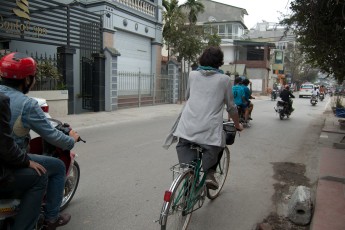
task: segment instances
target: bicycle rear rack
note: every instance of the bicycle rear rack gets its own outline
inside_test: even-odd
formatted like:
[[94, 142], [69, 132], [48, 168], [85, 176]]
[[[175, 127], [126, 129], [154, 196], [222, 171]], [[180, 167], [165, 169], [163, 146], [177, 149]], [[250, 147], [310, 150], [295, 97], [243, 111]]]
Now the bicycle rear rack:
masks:
[[185, 172], [189, 170], [193, 170], [194, 172], [196, 165], [197, 164], [192, 163], [190, 164], [182, 163], [178, 163], [174, 165], [169, 169], [172, 171], [173, 180]]

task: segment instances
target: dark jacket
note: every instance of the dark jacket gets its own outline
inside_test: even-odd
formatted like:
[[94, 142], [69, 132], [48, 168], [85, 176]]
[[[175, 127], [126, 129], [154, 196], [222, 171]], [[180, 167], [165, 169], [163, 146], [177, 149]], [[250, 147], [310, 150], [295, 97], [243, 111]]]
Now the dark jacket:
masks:
[[281, 99], [285, 102], [289, 102], [290, 97], [293, 98], [295, 98], [293, 94], [292, 94], [290, 90], [284, 89], [280, 94]]
[[10, 99], [4, 95], [5, 94], [0, 93], [0, 185], [10, 181], [12, 179], [12, 170], [19, 168], [29, 167], [29, 159], [30, 159], [26, 153], [21, 151], [11, 136], [11, 128], [9, 124], [11, 118], [10, 103]]

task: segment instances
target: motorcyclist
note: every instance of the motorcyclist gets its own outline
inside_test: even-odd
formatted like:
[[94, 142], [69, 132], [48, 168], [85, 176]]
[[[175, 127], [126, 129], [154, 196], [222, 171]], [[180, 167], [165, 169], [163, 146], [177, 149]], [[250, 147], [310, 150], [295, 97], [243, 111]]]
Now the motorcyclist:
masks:
[[275, 100], [277, 96], [279, 91], [277, 83], [274, 83], [273, 86], [273, 88], [271, 92], [271, 98]]
[[316, 101], [318, 97], [320, 93], [320, 92], [318, 88], [319, 87], [314, 87], [314, 89], [312, 91], [312, 97], [315, 97]]
[[289, 85], [286, 85], [284, 89], [281, 91], [280, 96], [282, 100], [282, 101], [286, 102], [288, 106], [288, 110], [290, 114], [294, 111], [294, 107], [293, 109], [292, 106], [293, 102], [291, 98], [295, 98], [295, 96], [291, 93]]
[[245, 99], [248, 103], [247, 102], [248, 110], [248, 119], [251, 120], [252, 120], [252, 116], [251, 116], [253, 109], [254, 105], [253, 104], [250, 100], [250, 99], [254, 99], [256, 98], [252, 96], [251, 84], [252, 84], [249, 79], [245, 78], [242, 82], [243, 87], [245, 95]]
[[242, 83], [242, 78], [240, 77], [236, 77], [234, 82], [234, 86], [232, 88], [232, 92], [234, 97], [234, 101], [237, 106], [244, 111], [244, 125], [249, 126], [248, 122], [249, 120], [249, 115], [248, 102], [246, 99], [245, 94]]
[[19, 206], [19, 211], [16, 217], [13, 225], [11, 229], [14, 230], [33, 229], [38, 217], [40, 213], [42, 200], [45, 192], [46, 191], [47, 179], [46, 169], [38, 163], [30, 159], [30, 158], [26, 153], [21, 151], [11, 136], [11, 129], [9, 124], [11, 117], [10, 104], [10, 99], [1, 93], [0, 94], [0, 175], [0, 198], [20, 198], [21, 202]]
[[[29, 147], [30, 135], [29, 133], [31, 129], [37, 133], [49, 143], [61, 148], [70, 150], [74, 147], [74, 143], [78, 140], [79, 136], [74, 130], [71, 130], [68, 136], [59, 131], [52, 126], [35, 100], [26, 96], [35, 83], [35, 77], [37, 69], [37, 64], [34, 59], [24, 54], [15, 52], [4, 56], [0, 61], [0, 71], [3, 85], [0, 85], [0, 91], [10, 98], [11, 118], [10, 124], [12, 136], [22, 151], [29, 153]], [[63, 196], [66, 171], [64, 163], [61, 160], [54, 157], [32, 154], [28, 154], [31, 160], [35, 161], [42, 165], [46, 168], [48, 177], [48, 184], [46, 193], [45, 218], [45, 222], [48, 230], [53, 230], [68, 223], [71, 217], [68, 213], [59, 214], [59, 211]]]
[[324, 85], [321, 85], [319, 90], [320, 92], [320, 97], [322, 93], [324, 97], [326, 94], [326, 89]]

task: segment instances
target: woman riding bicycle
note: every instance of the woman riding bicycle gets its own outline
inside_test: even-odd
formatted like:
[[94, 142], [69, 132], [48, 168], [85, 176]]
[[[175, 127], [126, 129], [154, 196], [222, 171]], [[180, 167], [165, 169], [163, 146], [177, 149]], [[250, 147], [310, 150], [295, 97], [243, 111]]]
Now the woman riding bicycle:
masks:
[[202, 158], [203, 164], [203, 170], [207, 172], [206, 181], [206, 186], [210, 189], [218, 189], [218, 183], [214, 177], [214, 174], [218, 159], [218, 156], [225, 146], [225, 136], [223, 130], [223, 117], [224, 105], [227, 105], [227, 111], [234, 122], [235, 127], [239, 130], [244, 129], [239, 122], [237, 108], [233, 100], [231, 79], [218, 68], [223, 65], [223, 53], [220, 47], [207, 47], [199, 59], [200, 66], [194, 71], [190, 71], [186, 93], [186, 103], [178, 120], [175, 124], [165, 143], [165, 147], [170, 146], [173, 141], [178, 139], [178, 143], [176, 147], [178, 158], [180, 163], [189, 163], [196, 159], [197, 155], [196, 151], [190, 148], [191, 143], [198, 143], [203, 149], [203, 154]]

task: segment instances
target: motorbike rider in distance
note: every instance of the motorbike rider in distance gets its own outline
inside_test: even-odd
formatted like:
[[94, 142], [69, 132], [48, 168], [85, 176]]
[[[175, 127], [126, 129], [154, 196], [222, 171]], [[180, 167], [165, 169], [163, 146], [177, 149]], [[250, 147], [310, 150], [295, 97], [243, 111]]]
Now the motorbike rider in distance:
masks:
[[326, 94], [326, 89], [324, 85], [321, 85], [319, 90], [320, 94], [322, 94], [320, 93]]
[[293, 102], [291, 98], [295, 98], [295, 96], [291, 93], [289, 85], [286, 85], [284, 89], [281, 91], [280, 96], [282, 100], [283, 101], [287, 103], [288, 105], [288, 109], [290, 115], [294, 110], [294, 108], [292, 108], [292, 106]]
[[[246, 101], [248, 102], [247, 107], [248, 105], [248, 119], [251, 120], [252, 120], [251, 113], [252, 115], [253, 107], [254, 107], [252, 101], [251, 103], [250, 99], [254, 99], [256, 98], [252, 96], [252, 92], [251, 87], [252, 83], [248, 80], [250, 79], [245, 78], [242, 82], [243, 87], [245, 95]], [[249, 85], [250, 87], [250, 88], [248, 87]]]
[[[237, 105], [238, 109], [241, 109], [244, 113], [244, 126], [245, 124], [248, 128], [249, 126], [248, 122], [249, 120], [249, 115], [248, 102], [246, 99], [245, 94], [242, 83], [242, 78], [240, 77], [236, 77], [234, 82], [234, 86], [232, 87], [232, 91], [234, 99], [235, 104]], [[240, 114], [240, 111], [239, 112]]]
[[320, 94], [319, 97], [321, 101], [323, 100], [326, 94], [326, 90], [324, 86], [325, 85], [321, 85], [319, 90]]
[[[0, 92], [10, 98], [11, 118], [10, 124], [13, 138], [24, 153], [29, 153], [30, 133], [31, 129], [37, 133], [48, 142], [62, 149], [72, 149], [80, 136], [72, 129], [68, 136], [54, 128], [44, 114], [37, 101], [25, 95], [29, 92], [35, 83], [35, 77], [37, 70], [37, 64], [34, 59], [24, 54], [18, 53], [11, 53], [0, 59], [0, 71], [3, 85], [0, 85]], [[65, 181], [66, 171], [65, 165], [61, 160], [54, 157], [32, 154], [28, 154], [30, 159], [42, 165], [47, 170], [48, 180], [48, 184], [46, 192], [46, 205], [44, 206], [45, 224], [48, 230], [55, 230], [57, 227], [65, 225], [70, 221], [71, 216], [67, 213], [59, 214], [60, 206], [62, 201]]]
[[313, 91], [312, 89], [312, 97], [315, 97], [316, 101], [320, 93], [319, 89], [317, 87], [314, 87]]

